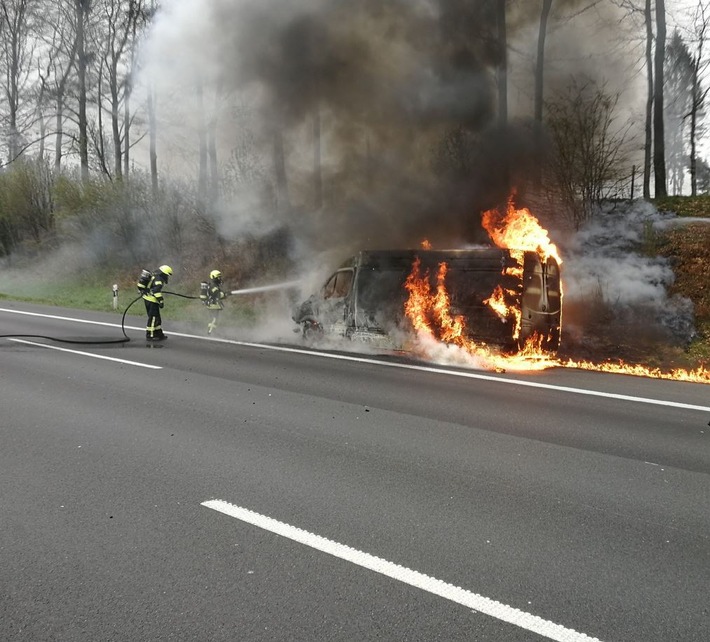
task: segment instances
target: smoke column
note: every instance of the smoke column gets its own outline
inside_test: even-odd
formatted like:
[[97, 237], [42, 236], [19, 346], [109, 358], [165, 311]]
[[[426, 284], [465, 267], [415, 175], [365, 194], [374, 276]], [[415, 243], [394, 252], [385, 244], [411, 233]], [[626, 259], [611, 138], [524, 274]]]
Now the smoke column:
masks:
[[[511, 164], [518, 175], [532, 166], [535, 155], [528, 126], [512, 116], [532, 113], [531, 88], [539, 12], [528, 3], [516, 3], [507, 16], [510, 69], [511, 123], [504, 131], [497, 124], [495, 71], [503, 53], [497, 41], [495, 2], [488, 0], [212, 0], [173, 0], [158, 15], [144, 51], [143, 82], [154, 84], [161, 105], [163, 142], [196, 157], [197, 130], [215, 116], [224, 177], [234, 188], [222, 204], [219, 231], [226, 237], [264, 233], [285, 226], [305, 253], [338, 248], [342, 255], [364, 247], [417, 246], [424, 236], [440, 248], [487, 240], [479, 224], [479, 212], [505, 200], [508, 194], [501, 167]], [[614, 8], [583, 11], [584, 3], [569, 0], [555, 2], [556, 16], [569, 15], [574, 37], [549, 38], [550, 82], [574, 71], [589, 71], [592, 45], [599, 50], [600, 32], [619, 27]], [[319, 145], [322, 202], [315, 192], [314, 143]], [[177, 166], [180, 153], [169, 153]], [[611, 62], [598, 67], [613, 70]]]

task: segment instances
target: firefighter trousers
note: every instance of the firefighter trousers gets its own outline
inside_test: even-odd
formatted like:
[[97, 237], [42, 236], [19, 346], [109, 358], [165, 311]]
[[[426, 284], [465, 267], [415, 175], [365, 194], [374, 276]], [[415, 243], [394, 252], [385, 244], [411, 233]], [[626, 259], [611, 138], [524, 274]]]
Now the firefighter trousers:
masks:
[[216, 327], [219, 315], [221, 308], [211, 309], [211, 314], [212, 318], [208, 325], [208, 334], [212, 334]]
[[146, 337], [147, 340], [153, 340], [162, 338], [164, 335], [161, 324], [162, 322], [161, 318], [160, 307], [158, 303], [144, 299], [147, 314]]

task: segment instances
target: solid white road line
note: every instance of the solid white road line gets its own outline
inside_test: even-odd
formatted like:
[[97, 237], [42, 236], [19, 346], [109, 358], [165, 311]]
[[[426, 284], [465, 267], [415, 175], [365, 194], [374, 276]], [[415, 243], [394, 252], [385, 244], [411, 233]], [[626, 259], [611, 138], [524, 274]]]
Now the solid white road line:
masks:
[[[175, 332], [169, 332], [169, 334], [188, 338], [297, 354], [403, 369], [488, 381], [492, 381], [504, 384], [546, 389], [561, 392], [614, 399], [624, 401], [706, 412], [710, 412], [710, 406], [696, 405], [650, 398], [639, 397], [530, 381], [526, 381], [468, 371], [452, 370], [438, 367], [399, 363], [364, 357], [331, 353], [274, 345], [234, 340]], [[121, 328], [120, 324], [93, 321], [0, 308], [0, 312], [7, 312], [101, 325]], [[136, 330], [143, 330], [129, 325], [125, 328]]]
[[[703, 406], [663, 400], [590, 390], [537, 382], [512, 379], [466, 371], [452, 370], [437, 367], [384, 361], [376, 359], [329, 353], [271, 345], [221, 339], [204, 339], [239, 345], [308, 355], [396, 368], [488, 381], [493, 381], [504, 384], [514, 385], [545, 389], [569, 393], [607, 398], [670, 407], [710, 412], [710, 406]], [[194, 335], [181, 335], [189, 338]]]
[[222, 500], [204, 501], [201, 505], [305, 545], [436, 595], [547, 638], [561, 642], [600, 642], [597, 639], [467, 590], [339, 543]]
[[121, 363], [151, 369], [162, 369], [162, 366], [159, 366], [148, 364], [127, 360], [95, 354], [78, 350], [74, 350], [26, 340], [10, 338], [9, 340], [17, 343], [21, 343], [69, 353]]
[[12, 309], [0, 308], [0, 312], [5, 312], [29, 316], [33, 316], [45, 318], [54, 319], [65, 321], [69, 321], [94, 325], [98, 325], [112, 327], [121, 327], [120, 324], [106, 322], [102, 322], [76, 318], [32, 312]]

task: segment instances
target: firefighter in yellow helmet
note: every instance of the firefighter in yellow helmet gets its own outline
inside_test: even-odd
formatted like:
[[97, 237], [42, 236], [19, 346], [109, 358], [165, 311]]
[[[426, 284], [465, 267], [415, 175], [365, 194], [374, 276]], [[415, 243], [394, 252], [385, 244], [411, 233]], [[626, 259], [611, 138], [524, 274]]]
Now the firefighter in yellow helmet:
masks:
[[164, 264], [150, 274], [150, 277], [143, 291], [142, 297], [144, 301], [147, 315], [146, 336], [146, 341], [161, 341], [167, 338], [162, 329], [161, 310], [164, 306], [163, 288], [168, 282], [169, 277], [173, 274], [172, 268], [168, 265]]
[[224, 307], [223, 302], [227, 295], [223, 288], [223, 281], [222, 274], [219, 270], [215, 269], [209, 273], [209, 282], [201, 282], [200, 297], [202, 301], [211, 312], [211, 320], [208, 324], [208, 334], [212, 334], [216, 327], [219, 314]]

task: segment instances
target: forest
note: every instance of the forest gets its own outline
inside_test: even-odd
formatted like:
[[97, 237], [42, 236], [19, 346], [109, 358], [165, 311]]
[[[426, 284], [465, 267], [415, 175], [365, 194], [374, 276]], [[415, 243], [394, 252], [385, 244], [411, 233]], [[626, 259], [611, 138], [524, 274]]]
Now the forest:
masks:
[[0, 0], [0, 264], [8, 275], [48, 261], [54, 279], [88, 274], [130, 282], [141, 267], [170, 263], [186, 283], [217, 264], [236, 283], [247, 284], [292, 275], [363, 248], [414, 247], [425, 238], [436, 247], [462, 247], [488, 240], [480, 225], [480, 214], [511, 199], [531, 210], [564, 248], [589, 226], [601, 223], [614, 203], [664, 203], [668, 197], [700, 196], [710, 191], [705, 118], [708, 58], [706, 42], [710, 17], [705, 1], [668, 4], [661, 0], [372, 0], [352, 4], [317, 0]]

